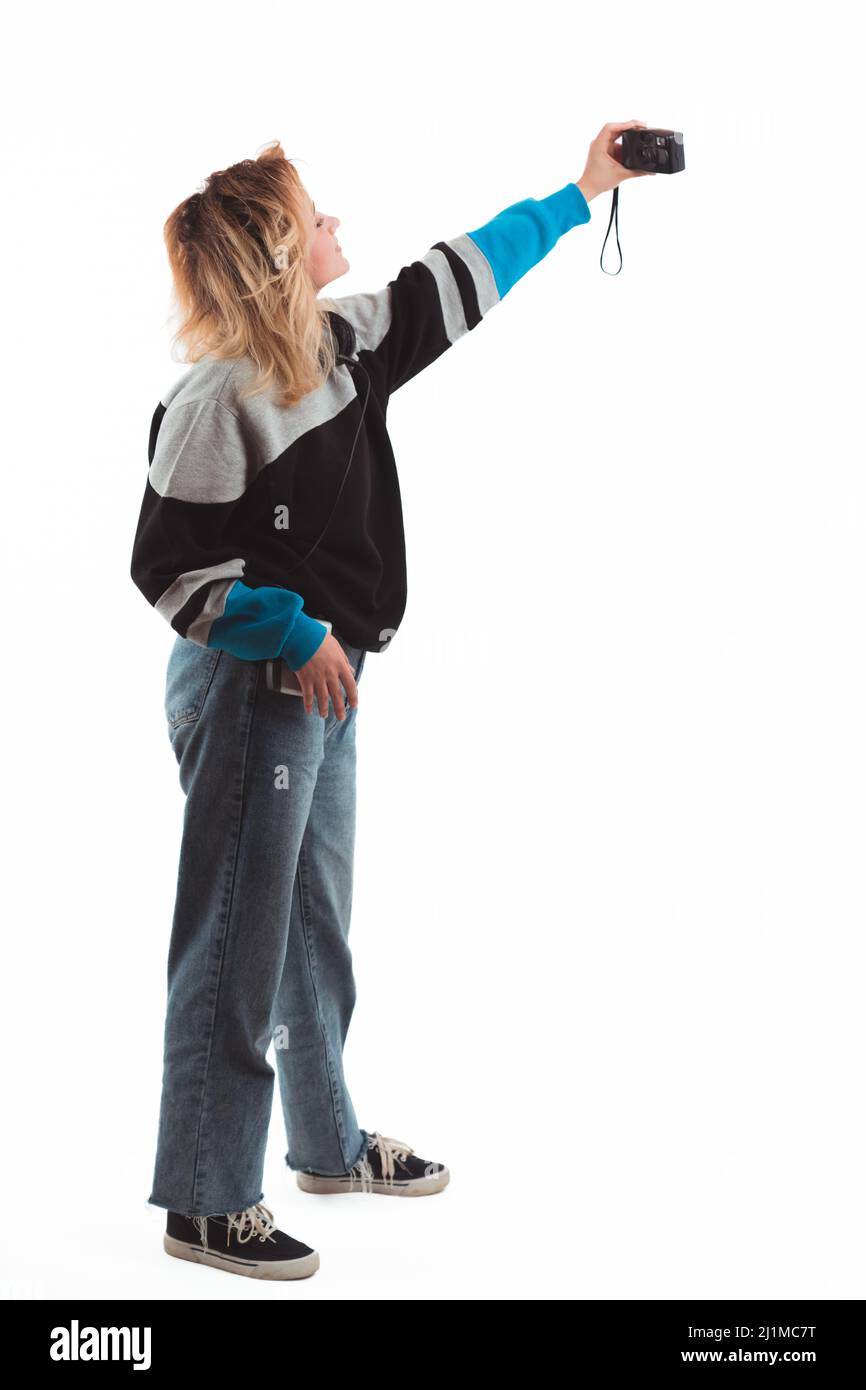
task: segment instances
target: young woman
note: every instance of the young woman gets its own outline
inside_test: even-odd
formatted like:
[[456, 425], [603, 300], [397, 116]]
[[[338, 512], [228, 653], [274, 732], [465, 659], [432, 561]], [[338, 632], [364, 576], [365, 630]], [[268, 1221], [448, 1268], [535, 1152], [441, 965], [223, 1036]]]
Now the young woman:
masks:
[[274, 1073], [265, 1055], [273, 1042], [288, 1144], [286, 1162], [304, 1191], [425, 1195], [440, 1191], [450, 1179], [447, 1167], [420, 1158], [407, 1143], [358, 1126], [341, 1059], [355, 1000], [349, 934], [355, 825], [355, 744], [359, 685], [367, 653], [384, 651], [399, 627], [407, 594], [399, 483], [385, 421], [388, 397], [476, 325], [570, 228], [590, 221], [589, 201], [627, 178], [615, 141], [634, 121], [606, 125], [592, 143], [582, 177], [543, 198], [518, 201], [475, 230], [436, 244], [380, 291], [323, 301], [318, 292], [350, 269], [336, 236], [339, 218], [319, 211], [279, 144], [213, 175], [171, 214], [164, 229], [189, 370], [167, 392], [153, 415], [148, 452], [149, 471], [132, 554], [133, 581], [177, 633], [166, 670], [165, 717], [186, 800], [169, 958], [161, 1107], [151, 1202], [167, 1211], [164, 1247], [169, 1254], [252, 1277], [283, 1279], [309, 1276], [319, 1265], [318, 1251], [278, 1230], [263, 1200], [262, 1177]]

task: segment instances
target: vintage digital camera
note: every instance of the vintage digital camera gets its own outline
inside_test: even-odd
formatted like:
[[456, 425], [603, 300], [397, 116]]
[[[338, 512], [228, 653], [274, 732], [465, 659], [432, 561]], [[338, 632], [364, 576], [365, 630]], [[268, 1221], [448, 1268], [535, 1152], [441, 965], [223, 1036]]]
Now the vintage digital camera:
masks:
[[622, 131], [622, 164], [626, 169], [657, 173], [672, 173], [681, 171], [685, 169], [683, 136], [682, 132], [658, 128], [646, 129], [634, 128]]

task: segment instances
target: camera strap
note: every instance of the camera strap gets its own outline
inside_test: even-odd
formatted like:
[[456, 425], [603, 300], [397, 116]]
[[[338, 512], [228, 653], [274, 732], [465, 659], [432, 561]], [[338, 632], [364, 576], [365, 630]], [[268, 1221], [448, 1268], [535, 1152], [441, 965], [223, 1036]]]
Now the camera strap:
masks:
[[[602, 270], [606, 273], [614, 275], [619, 274], [622, 267], [622, 254], [619, 240], [618, 225], [618, 200], [619, 186], [617, 185], [613, 190], [611, 210], [611, 214], [600, 257], [600, 263]], [[603, 264], [604, 253], [611, 227], [615, 223], [616, 244], [620, 259], [620, 264], [616, 271], [607, 271]]]
[[307, 562], [324, 537], [335, 513], [350, 471], [358, 439], [364, 419], [370, 394], [371, 380], [366, 368], [360, 361], [339, 353], [336, 357], [336, 363], [344, 363], [351, 374], [354, 367], [360, 368], [365, 374], [367, 381], [364, 402], [346, 467], [329, 515], [316, 540], [303, 557], [288, 569], [285, 573], [292, 574]]

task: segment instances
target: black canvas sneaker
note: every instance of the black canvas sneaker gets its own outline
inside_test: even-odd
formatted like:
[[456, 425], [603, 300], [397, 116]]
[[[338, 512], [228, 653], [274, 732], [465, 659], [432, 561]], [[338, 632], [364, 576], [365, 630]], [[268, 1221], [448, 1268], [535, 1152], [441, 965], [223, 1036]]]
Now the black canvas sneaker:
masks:
[[272, 1280], [303, 1278], [313, 1274], [320, 1265], [318, 1251], [275, 1228], [272, 1212], [261, 1203], [256, 1203], [243, 1211], [197, 1217], [189, 1217], [169, 1211], [163, 1242], [165, 1251], [172, 1256], [250, 1277]]
[[321, 1194], [356, 1191], [404, 1196], [419, 1196], [432, 1194], [444, 1188], [450, 1180], [449, 1170], [444, 1165], [419, 1158], [410, 1147], [401, 1141], [374, 1132], [368, 1139], [367, 1151], [346, 1175], [326, 1176], [302, 1170], [297, 1171], [297, 1184], [303, 1191]]

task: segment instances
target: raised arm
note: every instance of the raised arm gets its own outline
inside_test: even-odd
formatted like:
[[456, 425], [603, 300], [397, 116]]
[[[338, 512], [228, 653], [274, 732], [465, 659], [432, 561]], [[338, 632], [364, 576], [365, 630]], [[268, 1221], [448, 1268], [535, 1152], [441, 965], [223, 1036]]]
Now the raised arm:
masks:
[[359, 353], [370, 353], [384, 380], [387, 395], [392, 393], [429, 365], [483, 318], [533, 266], [542, 260], [566, 231], [590, 220], [588, 203], [578, 184], [572, 181], [544, 199], [527, 198], [504, 209], [484, 225], [449, 240], [436, 242], [423, 257], [402, 268], [396, 278], [380, 291], [324, 300], [354, 326]]
[[590, 145], [583, 175], [542, 199], [526, 198], [503, 209], [484, 225], [446, 241], [437, 241], [423, 257], [402, 268], [395, 280], [379, 291], [323, 300], [354, 326], [359, 353], [369, 354], [384, 383], [386, 395], [399, 388], [436, 359], [483, 318], [531, 268], [540, 262], [567, 231], [590, 221], [589, 201], [628, 178], [655, 176], [624, 169], [616, 142], [624, 130], [645, 125], [641, 121], [606, 123]]

